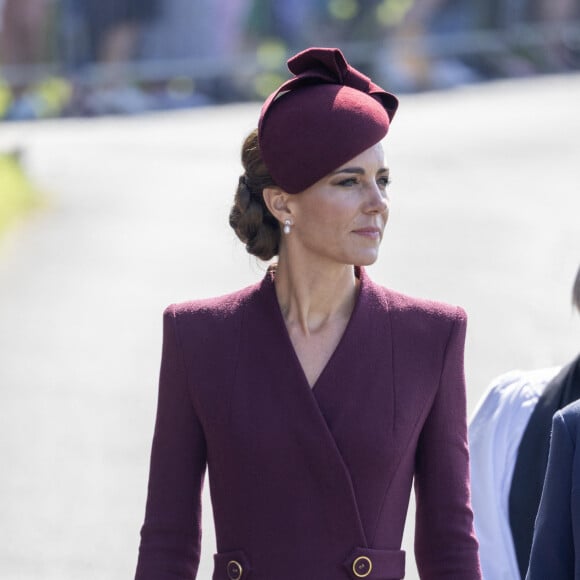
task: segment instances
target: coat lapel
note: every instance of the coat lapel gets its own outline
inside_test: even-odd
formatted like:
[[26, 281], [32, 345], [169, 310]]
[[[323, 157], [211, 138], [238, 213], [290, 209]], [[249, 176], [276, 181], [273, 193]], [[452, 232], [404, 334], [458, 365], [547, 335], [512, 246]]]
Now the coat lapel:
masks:
[[362, 269], [360, 295], [345, 333], [332, 358], [319, 379], [313, 394], [350, 479], [359, 513], [368, 542], [372, 544], [384, 496], [398, 464], [401, 450], [395, 440], [395, 396], [393, 376], [393, 345], [388, 306]]
[[[263, 455], [268, 464], [266, 468], [275, 471], [272, 479], [282, 479], [295, 496], [305, 493], [303, 500], [295, 497], [296, 502], [304, 501], [304, 509], [324, 523], [324, 533], [337, 536], [348, 546], [367, 546], [366, 539], [357, 504], [350, 473], [315, 393], [308, 384], [289, 338], [277, 300], [273, 280], [268, 273], [245, 312], [240, 343], [240, 360], [230, 405], [228, 433], [233, 433], [240, 443], [239, 453], [251, 453], [253, 458]], [[320, 378], [334, 366], [334, 354]], [[310, 505], [311, 498], [316, 498], [316, 505]]]

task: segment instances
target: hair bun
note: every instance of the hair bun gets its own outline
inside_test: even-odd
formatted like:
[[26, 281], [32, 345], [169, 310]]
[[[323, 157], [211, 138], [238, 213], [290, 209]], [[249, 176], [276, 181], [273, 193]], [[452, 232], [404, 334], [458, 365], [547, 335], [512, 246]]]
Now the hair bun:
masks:
[[265, 205], [263, 197], [263, 188], [270, 186], [276, 186], [263, 163], [258, 145], [257, 131], [253, 131], [246, 139], [242, 148], [242, 161], [245, 171], [239, 178], [233, 205], [230, 212], [229, 222], [238, 237], [245, 245], [248, 252], [263, 260], [268, 260], [278, 253], [280, 238], [280, 228], [278, 223]]

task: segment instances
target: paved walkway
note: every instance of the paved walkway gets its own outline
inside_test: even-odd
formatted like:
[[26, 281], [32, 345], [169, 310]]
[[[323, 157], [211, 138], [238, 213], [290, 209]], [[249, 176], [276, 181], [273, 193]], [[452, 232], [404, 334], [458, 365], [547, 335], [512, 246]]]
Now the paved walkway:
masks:
[[[170, 302], [229, 291], [261, 278], [263, 267], [246, 255], [227, 226], [227, 212], [239, 171], [238, 152], [243, 137], [256, 123], [258, 106], [242, 105], [131, 119], [59, 121], [25, 125], [0, 125], [0, 149], [17, 144], [25, 149], [28, 172], [47, 193], [48, 206], [12, 234], [0, 250], [0, 577], [4, 580], [118, 580], [132, 578], [145, 497], [148, 457], [154, 412], [161, 337], [161, 310]], [[391, 222], [380, 262], [370, 270], [374, 279], [407, 292], [462, 304], [470, 314], [467, 360], [470, 411], [492, 377], [506, 369], [563, 363], [577, 352], [579, 320], [570, 313], [569, 290], [580, 255], [580, 197], [578, 187], [580, 75], [481, 86], [445, 93], [404, 97], [385, 150], [393, 173]], [[214, 538], [206, 533], [200, 579], [209, 579]], [[410, 555], [407, 578], [417, 578]]]

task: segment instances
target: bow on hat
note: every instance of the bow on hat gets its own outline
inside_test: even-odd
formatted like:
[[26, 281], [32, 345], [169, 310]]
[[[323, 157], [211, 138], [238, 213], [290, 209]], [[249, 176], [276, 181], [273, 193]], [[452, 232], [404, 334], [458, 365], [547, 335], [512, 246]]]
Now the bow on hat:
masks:
[[385, 91], [368, 77], [350, 65], [346, 60], [341, 50], [337, 48], [328, 48], [316, 47], [307, 49], [290, 58], [287, 62], [288, 69], [296, 76], [286, 82], [268, 99], [267, 103], [273, 101], [281, 94], [291, 90], [317, 83], [325, 83], [349, 86], [372, 96], [380, 101], [387, 111], [391, 121], [398, 107], [398, 99], [393, 95]]

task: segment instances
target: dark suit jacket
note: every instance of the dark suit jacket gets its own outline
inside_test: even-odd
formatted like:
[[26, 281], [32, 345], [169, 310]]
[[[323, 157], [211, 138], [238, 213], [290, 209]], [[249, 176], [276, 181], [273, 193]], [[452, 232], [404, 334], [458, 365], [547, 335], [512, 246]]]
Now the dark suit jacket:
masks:
[[375, 285], [362, 270], [360, 294], [345, 333], [314, 388], [310, 389], [289, 338], [276, 296], [272, 273], [258, 284], [231, 295], [169, 307], [164, 318], [164, 339], [157, 418], [153, 443], [147, 506], [136, 576], [137, 580], [195, 579], [200, 555], [200, 491], [207, 463], [217, 540], [213, 580], [292, 580], [401, 579], [404, 574], [404, 554], [400, 548], [413, 477], [417, 493], [416, 555], [422, 579], [476, 580], [481, 577], [470, 509], [463, 353], [466, 319], [460, 308], [410, 298]]
[[576, 452], [580, 445], [580, 400], [569, 405], [554, 415], [547, 471], [535, 527], [529, 566], [526, 580], [543, 580], [550, 579], [565, 580], [580, 579], [580, 453]]

